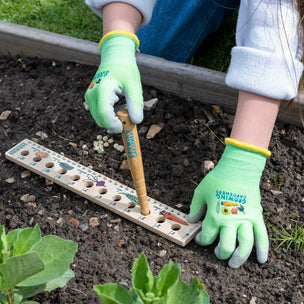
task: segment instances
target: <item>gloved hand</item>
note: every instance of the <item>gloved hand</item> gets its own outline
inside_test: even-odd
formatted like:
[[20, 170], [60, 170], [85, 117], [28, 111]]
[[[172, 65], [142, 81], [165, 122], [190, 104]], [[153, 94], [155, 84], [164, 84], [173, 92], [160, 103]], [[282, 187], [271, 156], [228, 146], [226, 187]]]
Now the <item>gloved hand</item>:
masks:
[[136, 63], [135, 52], [139, 44], [137, 37], [132, 33], [121, 31], [114, 31], [105, 35], [101, 40], [99, 48], [101, 52], [101, 63], [88, 89], [85, 94], [85, 99], [89, 107], [91, 114], [96, 122], [101, 127], [105, 127], [113, 133], [118, 133], [122, 132], [122, 125], [115, 113], [114, 109], [114, 105], [119, 99], [118, 95], [124, 95], [126, 99], [127, 107], [132, 122], [137, 124], [143, 121], [143, 100], [142, 89], [139, 71]]
[[[213, 170], [207, 174], [195, 190], [188, 217], [188, 222], [197, 222], [206, 210], [206, 215], [203, 221], [201, 232], [195, 237], [195, 241], [199, 244], [204, 246], [212, 244], [220, 232], [220, 239], [215, 251], [216, 257], [223, 260], [230, 258], [228, 265], [233, 268], [237, 268], [243, 264], [249, 256], [252, 250], [255, 240], [257, 259], [259, 263], [266, 263], [268, 256], [268, 250], [269, 244], [267, 232], [263, 219], [262, 212], [260, 190], [259, 186], [261, 176], [265, 166], [266, 161], [266, 157], [270, 155], [270, 151], [229, 138], [225, 138], [226, 147], [221, 159]], [[236, 249], [237, 239], [238, 241], [238, 246]]]

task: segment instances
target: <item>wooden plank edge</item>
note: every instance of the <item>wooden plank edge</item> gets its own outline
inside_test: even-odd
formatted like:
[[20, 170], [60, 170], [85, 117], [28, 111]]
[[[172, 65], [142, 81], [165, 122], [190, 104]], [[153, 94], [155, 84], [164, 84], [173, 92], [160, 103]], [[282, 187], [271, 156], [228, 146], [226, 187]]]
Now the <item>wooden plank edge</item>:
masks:
[[[204, 68], [190, 65], [173, 62], [160, 58], [138, 53], [137, 60], [142, 79], [143, 84], [152, 86], [167, 93], [170, 93], [183, 98], [190, 98], [200, 101], [205, 104], [212, 104], [221, 106], [225, 112], [234, 114], [237, 102], [237, 91], [225, 85], [225, 73], [219, 72]], [[6, 22], [0, 20], [0, 55], [31, 57], [36, 57], [98, 66], [100, 61], [100, 55], [98, 51], [98, 43], [49, 32], [29, 27]], [[291, 108], [287, 108], [283, 102], [278, 115], [278, 122], [302, 126], [299, 112], [300, 106], [304, 107], [304, 93], [301, 92]]]

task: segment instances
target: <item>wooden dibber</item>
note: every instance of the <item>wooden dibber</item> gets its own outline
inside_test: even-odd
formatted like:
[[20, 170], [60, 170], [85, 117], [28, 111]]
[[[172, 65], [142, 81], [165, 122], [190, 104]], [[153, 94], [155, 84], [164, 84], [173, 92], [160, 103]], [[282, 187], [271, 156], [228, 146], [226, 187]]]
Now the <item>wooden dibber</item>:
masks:
[[143, 165], [142, 157], [137, 129], [137, 126], [130, 120], [129, 115], [126, 109], [117, 112], [118, 117], [122, 123], [123, 127], [122, 137], [127, 156], [128, 162], [138, 199], [142, 215], [149, 215], [150, 213], [146, 188]]

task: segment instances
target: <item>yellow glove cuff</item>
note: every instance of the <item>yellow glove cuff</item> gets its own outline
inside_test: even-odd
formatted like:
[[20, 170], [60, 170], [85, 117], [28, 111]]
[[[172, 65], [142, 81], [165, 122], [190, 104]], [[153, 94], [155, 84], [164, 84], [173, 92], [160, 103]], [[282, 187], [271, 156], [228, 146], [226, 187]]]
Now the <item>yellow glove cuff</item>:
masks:
[[269, 157], [271, 154], [272, 153], [268, 150], [254, 145], [245, 143], [231, 138], [225, 138], [225, 144], [229, 144], [245, 149], [260, 153], [261, 154], [266, 155], [264, 156]]
[[101, 46], [104, 41], [105, 40], [109, 37], [115, 35], [123, 35], [131, 38], [134, 39], [134, 40], [136, 44], [136, 51], [139, 47], [139, 43], [140, 44], [139, 40], [136, 35], [130, 32], [126, 31], [118, 30], [113, 31], [109, 32], [103, 36], [99, 43], [98, 48], [99, 52]]

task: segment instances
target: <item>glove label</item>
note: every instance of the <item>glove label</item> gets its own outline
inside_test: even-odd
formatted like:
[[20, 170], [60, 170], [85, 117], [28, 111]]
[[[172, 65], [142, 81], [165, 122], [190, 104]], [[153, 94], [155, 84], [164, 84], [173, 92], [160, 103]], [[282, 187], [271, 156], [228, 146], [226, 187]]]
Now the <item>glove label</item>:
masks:
[[107, 71], [103, 71], [96, 74], [93, 79], [89, 87], [89, 89], [93, 89], [93, 88], [95, 84], [99, 84], [101, 80], [101, 78], [103, 78], [107, 77], [107, 76], [109, 73], [108, 69]]
[[234, 215], [238, 214], [240, 212], [245, 213], [244, 203], [245, 205], [246, 203], [246, 195], [244, 195], [232, 192], [220, 190], [216, 190], [216, 197], [218, 200], [216, 208], [217, 213], [221, 213], [225, 215], [231, 214]]

